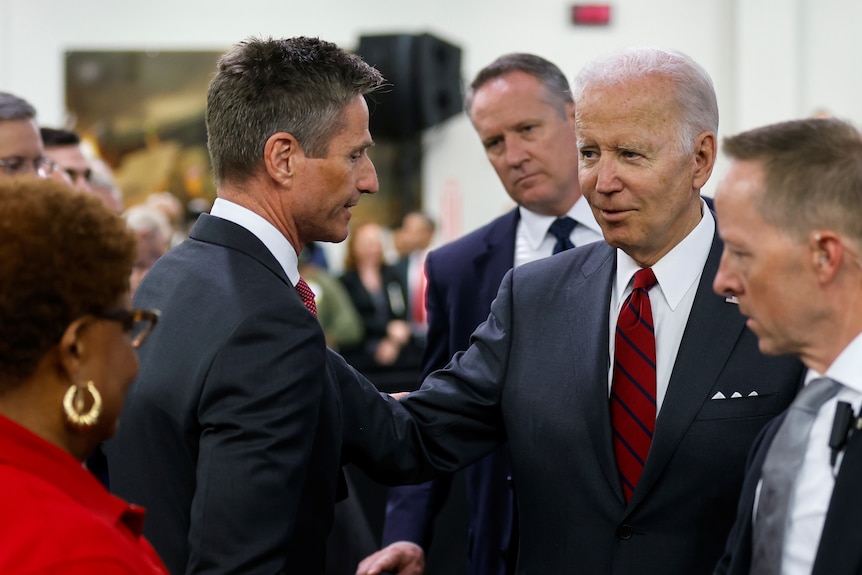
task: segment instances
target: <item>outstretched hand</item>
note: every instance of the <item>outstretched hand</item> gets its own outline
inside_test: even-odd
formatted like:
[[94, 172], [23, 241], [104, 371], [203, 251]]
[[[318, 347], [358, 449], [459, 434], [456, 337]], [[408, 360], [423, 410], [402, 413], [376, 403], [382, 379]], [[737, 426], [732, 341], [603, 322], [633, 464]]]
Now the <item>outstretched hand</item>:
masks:
[[425, 562], [423, 549], [414, 543], [406, 541], [400, 541], [391, 544], [362, 560], [357, 568], [356, 575], [385, 575], [389, 573], [396, 575], [420, 575], [424, 573]]

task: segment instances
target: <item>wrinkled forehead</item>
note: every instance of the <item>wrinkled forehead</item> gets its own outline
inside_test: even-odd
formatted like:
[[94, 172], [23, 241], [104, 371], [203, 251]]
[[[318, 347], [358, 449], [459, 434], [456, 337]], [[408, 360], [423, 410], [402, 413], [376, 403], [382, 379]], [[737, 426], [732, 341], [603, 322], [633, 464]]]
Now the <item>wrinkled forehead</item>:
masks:
[[593, 86], [584, 91], [575, 108], [577, 137], [579, 143], [600, 139], [613, 139], [617, 144], [630, 143], [639, 138], [652, 139], [660, 134], [675, 134], [679, 125], [680, 117], [680, 110], [670, 84], [663, 82], [653, 82], [649, 80], [608, 85]]
[[586, 85], [578, 97], [576, 104], [576, 117], [593, 113], [595, 109], [600, 107], [603, 113], [612, 107], [619, 107], [625, 110], [635, 108], [659, 111], [670, 108], [678, 109], [676, 81], [664, 74], [651, 73], [642, 75], [624, 78], [610, 78], [606, 80], [595, 80]]
[[19, 119], [15, 120], [0, 120], [0, 159], [16, 157], [27, 159], [35, 159], [40, 157], [43, 152], [42, 140], [35, 119]]

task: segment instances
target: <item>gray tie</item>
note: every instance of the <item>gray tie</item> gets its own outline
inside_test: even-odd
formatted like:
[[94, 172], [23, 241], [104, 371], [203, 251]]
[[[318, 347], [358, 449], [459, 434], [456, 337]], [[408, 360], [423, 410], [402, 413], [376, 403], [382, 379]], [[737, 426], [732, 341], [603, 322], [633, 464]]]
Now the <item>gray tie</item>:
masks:
[[753, 542], [751, 575], [778, 575], [781, 571], [781, 563], [785, 529], [790, 502], [794, 489], [794, 484], [804, 457], [810, 431], [819, 409], [826, 401], [835, 396], [840, 388], [840, 384], [828, 378], [820, 378], [810, 382], [799, 393], [790, 406], [786, 416], [774, 438], [765, 458], [761, 474], [762, 479], [758, 505], [753, 528]]

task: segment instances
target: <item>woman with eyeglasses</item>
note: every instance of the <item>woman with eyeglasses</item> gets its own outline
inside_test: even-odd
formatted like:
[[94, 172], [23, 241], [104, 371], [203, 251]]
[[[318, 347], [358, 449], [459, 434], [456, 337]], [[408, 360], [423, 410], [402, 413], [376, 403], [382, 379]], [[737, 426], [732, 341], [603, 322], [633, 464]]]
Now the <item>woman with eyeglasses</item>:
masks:
[[96, 196], [75, 192], [57, 181], [32, 178], [0, 179], [0, 487], [0, 573], [129, 574], [168, 573], [141, 532], [144, 511], [109, 494], [83, 464], [99, 443], [115, 433], [124, 400], [138, 368], [135, 348], [141, 345], [158, 318], [156, 312], [130, 309], [128, 278], [136, 255], [136, 240], [121, 218], [107, 210]]

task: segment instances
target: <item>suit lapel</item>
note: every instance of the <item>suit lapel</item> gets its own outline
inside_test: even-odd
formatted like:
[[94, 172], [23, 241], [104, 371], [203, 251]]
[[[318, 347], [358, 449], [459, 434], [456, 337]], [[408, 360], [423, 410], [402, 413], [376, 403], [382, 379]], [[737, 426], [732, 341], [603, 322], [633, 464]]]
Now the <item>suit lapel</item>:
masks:
[[637, 504], [650, 489], [663, 470], [703, 404], [710, 399], [708, 395], [732, 351], [745, 325], [745, 319], [735, 307], [713, 292], [712, 285], [720, 260], [723, 245], [716, 233], [703, 271], [681, 342], [662, 407], [657, 419], [654, 437], [643, 473], [630, 503]]
[[612, 443], [612, 432], [608, 402], [609, 339], [609, 315], [610, 297], [615, 268], [616, 250], [602, 241], [583, 248], [593, 250], [583, 264], [570, 266], [567, 272], [573, 278], [567, 290], [566, 309], [569, 315], [569, 325], [574, 326], [569, 335], [569, 348], [573, 350], [571, 366], [572, 373], [571, 382], [581, 388], [578, 396], [584, 400], [577, 403], [580, 418], [584, 421], [597, 459], [610, 488], [622, 502], [623, 494], [618, 474]]
[[859, 485], [862, 474], [862, 431], [855, 430], [851, 437], [844, 455], [831, 499], [813, 568], [812, 575], [833, 575], [847, 573], [859, 573], [862, 562], [862, 549], [858, 543], [862, 532], [862, 520], [859, 515], [859, 511], [862, 507], [862, 490]]
[[514, 209], [496, 220], [488, 229], [484, 237], [485, 245], [485, 250], [476, 257], [474, 261], [476, 272], [475, 277], [480, 279], [478, 287], [480, 294], [476, 301], [490, 302], [495, 298], [505, 273], [514, 267], [514, 248], [517, 225], [520, 218], [518, 209]]

